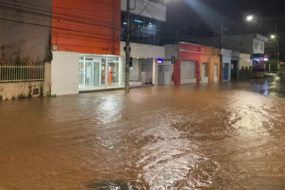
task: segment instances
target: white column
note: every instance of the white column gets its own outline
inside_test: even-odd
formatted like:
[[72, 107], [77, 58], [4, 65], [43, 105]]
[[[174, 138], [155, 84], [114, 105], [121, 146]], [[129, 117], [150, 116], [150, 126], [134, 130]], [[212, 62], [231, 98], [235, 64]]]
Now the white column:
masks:
[[155, 59], [153, 59], [153, 84], [156, 85], [158, 84], [158, 65], [156, 63]]
[[123, 85], [124, 81], [124, 60], [123, 56], [120, 56], [119, 59], [119, 86], [121, 87], [125, 86]]

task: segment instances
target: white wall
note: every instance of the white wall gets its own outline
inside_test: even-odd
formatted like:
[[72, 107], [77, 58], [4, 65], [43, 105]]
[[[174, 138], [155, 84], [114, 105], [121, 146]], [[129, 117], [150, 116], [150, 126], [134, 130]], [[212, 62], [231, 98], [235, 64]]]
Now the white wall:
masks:
[[265, 47], [265, 42], [261, 40], [254, 38], [253, 41], [253, 54], [264, 54], [264, 49], [265, 49], [264, 45]]
[[119, 65], [119, 74], [120, 72], [119, 77], [119, 86], [124, 87], [125, 85], [125, 61], [121, 58], [123, 57], [119, 57], [119, 62], [120, 60]]
[[[131, 10], [131, 13], [146, 17], [150, 17], [149, 18], [158, 20], [162, 21], [166, 21], [166, 6], [156, 3], [151, 2], [148, 0], [135, 0], [131, 0], [131, 8], [136, 8], [133, 10]], [[126, 4], [127, 0], [121, 0], [121, 10], [126, 11]], [[135, 5], [135, 1], [136, 1], [136, 7]]]
[[168, 44], [164, 46], [165, 48], [165, 55], [166, 57], [164, 58], [168, 59], [171, 59], [172, 55], [173, 56], [177, 57], [177, 45], [175, 44]]
[[[223, 56], [223, 68], [225, 67], [225, 63], [228, 63], [229, 64], [228, 71], [228, 80], [223, 80], [225, 81], [229, 81], [231, 78], [231, 66], [232, 54], [232, 50], [224, 49], [222, 50], [223, 54], [222, 52]], [[224, 73], [224, 70], [223, 71]]]
[[224, 49], [221, 51], [223, 51], [222, 55], [223, 53], [223, 63], [231, 63], [232, 55], [232, 51], [231, 50]]
[[51, 94], [54, 95], [59, 95], [78, 94], [79, 92], [79, 53], [66, 52], [54, 51], [53, 54], [53, 59], [51, 65]]
[[[148, 58], [165, 58], [165, 50], [164, 46], [147, 45], [145, 44], [131, 43], [131, 57]], [[125, 42], [121, 41], [121, 48], [120, 52], [121, 56], [125, 56], [125, 50], [124, 52]]]
[[242, 67], [247, 68], [252, 67], [252, 60], [250, 58], [250, 54], [245, 54], [241, 53], [240, 56], [239, 64], [239, 68], [241, 71]]

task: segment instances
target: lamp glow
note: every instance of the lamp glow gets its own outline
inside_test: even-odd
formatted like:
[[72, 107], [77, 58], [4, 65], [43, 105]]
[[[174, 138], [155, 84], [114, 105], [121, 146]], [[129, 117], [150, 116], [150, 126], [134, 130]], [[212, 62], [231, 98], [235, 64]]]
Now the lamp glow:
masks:
[[252, 15], [248, 15], [246, 18], [247, 23], [248, 22], [252, 22], [254, 20], [254, 16]]

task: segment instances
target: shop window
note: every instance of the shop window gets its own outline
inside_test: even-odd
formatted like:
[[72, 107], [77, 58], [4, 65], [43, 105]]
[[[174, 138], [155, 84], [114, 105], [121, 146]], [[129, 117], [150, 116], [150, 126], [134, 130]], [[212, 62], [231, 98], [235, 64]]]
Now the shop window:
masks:
[[110, 56], [90, 55], [82, 55], [79, 59], [79, 86], [80, 90], [92, 90], [108, 88], [116, 87], [120, 87], [124, 84], [122, 83], [123, 73], [122, 69], [118, 56]]

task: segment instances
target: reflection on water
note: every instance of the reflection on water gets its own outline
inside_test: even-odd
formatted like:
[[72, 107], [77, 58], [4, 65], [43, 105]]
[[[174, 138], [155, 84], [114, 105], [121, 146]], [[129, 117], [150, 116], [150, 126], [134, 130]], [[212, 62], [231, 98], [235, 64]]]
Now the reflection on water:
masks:
[[227, 110], [230, 114], [229, 115], [230, 126], [235, 130], [236, 134], [245, 137], [250, 137], [252, 138], [261, 136], [266, 136], [270, 135], [270, 130], [272, 129], [273, 125], [270, 120], [270, 116], [268, 116], [268, 111], [270, 114], [270, 107], [275, 104], [270, 99], [266, 99], [263, 97], [257, 98], [249, 93], [242, 92], [240, 93], [236, 93], [229, 103]]
[[[164, 87], [157, 87], [133, 90], [126, 96], [123, 91], [107, 92], [50, 98], [4, 102], [0, 102], [0, 190], [45, 190], [56, 189], [60, 190], [97, 189], [187, 189], [191, 190], [218, 189], [247, 189], [251, 190], [260, 189], [285, 189], [285, 121], [285, 114], [284, 99], [274, 99], [252, 92], [236, 90], [241, 87], [252, 89], [256, 88], [245, 84], [235, 84], [226, 90], [208, 87], [192, 88], [187, 86], [180, 89], [175, 89]], [[234, 85], [239, 85], [239, 88], [233, 88]]]

